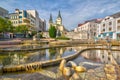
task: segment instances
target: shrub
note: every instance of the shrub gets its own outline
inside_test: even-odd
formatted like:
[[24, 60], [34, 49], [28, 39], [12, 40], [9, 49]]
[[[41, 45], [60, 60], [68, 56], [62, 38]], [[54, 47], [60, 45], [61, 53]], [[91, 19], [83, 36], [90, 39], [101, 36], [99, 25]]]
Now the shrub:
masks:
[[60, 36], [62, 37], [58, 37], [55, 39], [60, 40], [70, 40], [70, 38], [64, 37]]

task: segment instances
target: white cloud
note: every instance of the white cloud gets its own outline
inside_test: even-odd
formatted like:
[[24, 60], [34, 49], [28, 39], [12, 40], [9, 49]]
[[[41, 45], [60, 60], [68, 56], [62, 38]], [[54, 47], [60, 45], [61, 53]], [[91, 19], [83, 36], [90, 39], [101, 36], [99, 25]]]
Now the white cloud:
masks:
[[[77, 26], [77, 24], [86, 20], [91, 19], [91, 16], [93, 18], [97, 18], [98, 13], [100, 15], [108, 16], [106, 14], [106, 13], [110, 14], [114, 13], [118, 11], [120, 11], [120, 9], [115, 10], [117, 9], [116, 8], [120, 6], [120, 2], [116, 3], [108, 3], [100, 1], [99, 0], [97, 4], [96, 1], [89, 2], [91, 1], [87, 0], [85, 4], [84, 2], [84, 7], [81, 8], [81, 5], [75, 5], [75, 9], [71, 11], [73, 12], [71, 13], [70, 14], [71, 15], [66, 15], [65, 18], [65, 22], [63, 23], [65, 23], [67, 27], [69, 27], [73, 28]], [[102, 4], [105, 3], [107, 4]], [[70, 0], [72, 1], [74, 0]], [[70, 13], [66, 13], [68, 14]]]

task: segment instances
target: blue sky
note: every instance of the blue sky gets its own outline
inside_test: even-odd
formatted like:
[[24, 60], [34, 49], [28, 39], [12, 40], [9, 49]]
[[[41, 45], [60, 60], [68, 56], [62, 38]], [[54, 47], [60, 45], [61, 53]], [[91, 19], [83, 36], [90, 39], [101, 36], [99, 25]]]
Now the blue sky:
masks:
[[61, 12], [61, 14], [63, 18], [63, 23], [65, 27], [69, 30], [74, 29], [76, 26], [77, 28], [78, 23], [84, 22], [86, 20], [97, 18], [102, 18], [108, 15], [110, 15], [117, 12], [120, 12], [120, 0], [0, 0], [0, 7], [2, 7], [6, 9], [10, 12], [14, 12], [14, 11], [16, 8], [25, 10], [28, 9], [34, 9], [38, 11], [39, 13], [40, 18], [45, 19], [47, 22], [48, 25], [48, 21], [50, 13], [52, 13], [54, 21], [55, 21], [56, 17], [57, 17], [59, 9]]

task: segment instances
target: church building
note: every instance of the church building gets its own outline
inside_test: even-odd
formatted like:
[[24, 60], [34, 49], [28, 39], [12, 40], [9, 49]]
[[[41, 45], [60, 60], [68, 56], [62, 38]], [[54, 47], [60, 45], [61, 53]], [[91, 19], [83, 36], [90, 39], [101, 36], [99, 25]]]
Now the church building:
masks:
[[55, 23], [54, 23], [52, 18], [52, 14], [50, 14], [49, 25], [49, 29], [51, 25], [52, 26], [56, 26], [55, 27], [57, 30], [57, 34], [59, 31], [62, 35], [64, 33], [66, 29], [65, 29], [63, 24], [62, 26], [62, 19], [60, 11], [59, 12], [57, 18]]

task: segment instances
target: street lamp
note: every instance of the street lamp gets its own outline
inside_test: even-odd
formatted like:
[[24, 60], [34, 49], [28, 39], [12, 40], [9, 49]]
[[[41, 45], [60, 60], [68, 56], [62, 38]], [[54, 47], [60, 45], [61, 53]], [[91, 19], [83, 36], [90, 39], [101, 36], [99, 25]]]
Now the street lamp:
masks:
[[110, 41], [111, 42], [109, 37], [108, 35], [106, 39], [107, 43], [107, 48], [110, 49], [111, 47]]

